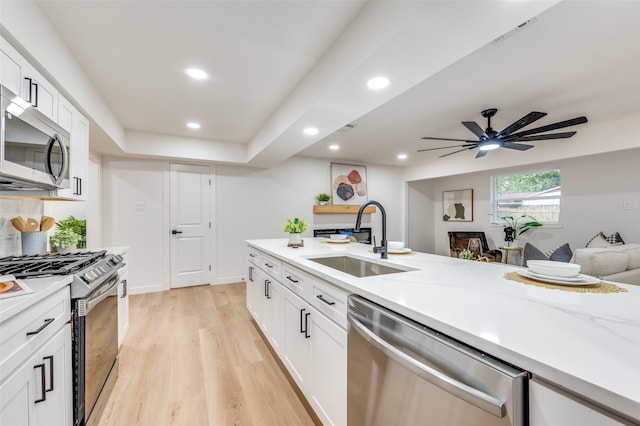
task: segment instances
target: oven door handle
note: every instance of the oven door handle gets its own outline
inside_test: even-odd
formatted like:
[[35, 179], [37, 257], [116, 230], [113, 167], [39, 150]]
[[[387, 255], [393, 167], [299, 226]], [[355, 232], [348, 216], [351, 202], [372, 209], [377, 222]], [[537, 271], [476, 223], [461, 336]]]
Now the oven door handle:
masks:
[[119, 282], [119, 277], [116, 273], [110, 280], [111, 282], [106, 288], [90, 298], [86, 302], [86, 313], [89, 313], [94, 306], [98, 304], [107, 297], [108, 297], [110, 292], [115, 288], [116, 288]]
[[463, 383], [423, 363], [419, 360], [410, 356], [396, 348], [375, 333], [370, 330], [355, 317], [352, 313], [348, 313], [347, 318], [350, 325], [364, 339], [386, 355], [404, 367], [447, 392], [499, 418], [505, 417], [506, 412], [505, 403], [497, 398]]

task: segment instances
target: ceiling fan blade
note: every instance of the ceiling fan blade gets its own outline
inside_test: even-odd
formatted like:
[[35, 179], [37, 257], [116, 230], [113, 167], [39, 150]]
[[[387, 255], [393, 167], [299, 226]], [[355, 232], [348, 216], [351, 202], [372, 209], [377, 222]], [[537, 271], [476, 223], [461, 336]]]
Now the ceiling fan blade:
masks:
[[463, 121], [462, 124], [479, 138], [481, 138], [485, 133], [484, 129], [483, 129], [475, 122]]
[[573, 131], [574, 132], [551, 133], [553, 134], [535, 135], [518, 137], [511, 139], [514, 135], [506, 138], [506, 141], [510, 142], [533, 141], [557, 139], [570, 138], [578, 132]]
[[437, 158], [440, 158], [455, 154], [459, 152], [465, 151], [466, 150], [473, 149], [473, 147], [468, 147], [470, 148], [465, 148], [448, 153], [440, 156]]
[[445, 138], [433, 137], [423, 137], [420, 139], [431, 140], [436, 140], [451, 141], [462, 142], [473, 143], [477, 143], [477, 141], [468, 140], [460, 139]]
[[476, 158], [480, 158], [485, 156], [489, 151], [485, 150], [479, 150], [476, 156], [474, 157]]
[[547, 115], [547, 113], [534, 111], [524, 116], [507, 127], [498, 133], [497, 137], [503, 137], [508, 135], [536, 121]]
[[417, 152], [431, 151], [436, 150], [454, 148], [461, 147], [465, 147], [465, 149], [470, 149], [470, 148], [475, 146], [476, 144], [471, 143], [469, 144], [464, 144], [451, 146], [441, 147], [432, 148], [424, 149], [417, 150]]
[[503, 142], [503, 147], [505, 148], [514, 149], [522, 151], [529, 150], [527, 149], [533, 148], [533, 145], [529, 145], [516, 143], [510, 142]]
[[532, 129], [521, 132], [520, 133], [512, 134], [508, 136], [520, 138], [520, 137], [554, 130], [575, 125], [580, 124], [586, 123], [588, 121], [586, 117], [583, 116], [572, 119]]

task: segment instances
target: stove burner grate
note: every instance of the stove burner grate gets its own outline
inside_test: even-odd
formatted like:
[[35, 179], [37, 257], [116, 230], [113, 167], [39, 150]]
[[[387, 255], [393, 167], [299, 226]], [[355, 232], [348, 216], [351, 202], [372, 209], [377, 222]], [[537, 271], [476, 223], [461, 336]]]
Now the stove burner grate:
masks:
[[17, 278], [29, 278], [56, 275], [68, 275], [73, 274], [91, 265], [100, 259], [105, 257], [107, 252], [105, 250], [94, 252], [81, 252], [62, 254], [52, 254], [21, 256], [11, 256], [0, 258], [0, 275], [13, 275]]

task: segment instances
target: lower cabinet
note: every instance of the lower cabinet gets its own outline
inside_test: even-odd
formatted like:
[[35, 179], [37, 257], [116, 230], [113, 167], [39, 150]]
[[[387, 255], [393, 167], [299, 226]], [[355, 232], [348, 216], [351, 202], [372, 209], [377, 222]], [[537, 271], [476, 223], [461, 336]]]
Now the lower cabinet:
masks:
[[118, 343], [120, 347], [129, 328], [129, 304], [128, 281], [128, 266], [125, 266], [118, 271], [120, 280], [118, 284], [117, 292], [118, 300], [117, 306], [118, 312]]
[[73, 423], [72, 399], [71, 332], [71, 324], [67, 324], [55, 334], [33, 355], [0, 384], [0, 425], [11, 425], [32, 426], [37, 425], [58, 426], [67, 426]]
[[617, 418], [612, 414], [606, 413], [602, 410], [588, 405], [577, 400], [552, 387], [533, 378], [529, 383], [529, 398], [530, 426], [586, 425], [609, 426], [615, 426], [629, 424]]
[[[315, 412], [324, 425], [346, 425], [347, 347], [347, 331], [340, 324], [342, 319], [331, 318], [313, 306], [314, 285], [319, 279], [282, 263], [282, 271], [286, 272], [283, 279], [289, 279], [288, 287], [253, 262], [250, 255], [249, 262], [249, 274], [247, 282], [247, 308]], [[334, 295], [345, 300], [340, 303], [346, 303], [346, 293], [336, 287]], [[326, 287], [332, 284], [323, 283]]]
[[346, 425], [347, 341], [347, 332], [337, 325], [305, 301], [286, 288], [282, 287], [284, 307], [284, 337], [281, 359], [324, 425]]

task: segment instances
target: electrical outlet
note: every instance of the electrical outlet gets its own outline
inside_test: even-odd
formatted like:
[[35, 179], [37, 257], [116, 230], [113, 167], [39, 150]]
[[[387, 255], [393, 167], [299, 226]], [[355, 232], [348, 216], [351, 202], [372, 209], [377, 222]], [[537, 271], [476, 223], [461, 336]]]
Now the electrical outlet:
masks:
[[145, 210], [145, 206], [144, 202], [137, 202], [134, 207], [134, 211], [143, 211]]
[[637, 210], [638, 208], [638, 203], [635, 201], [624, 201], [623, 204], [623, 210]]

